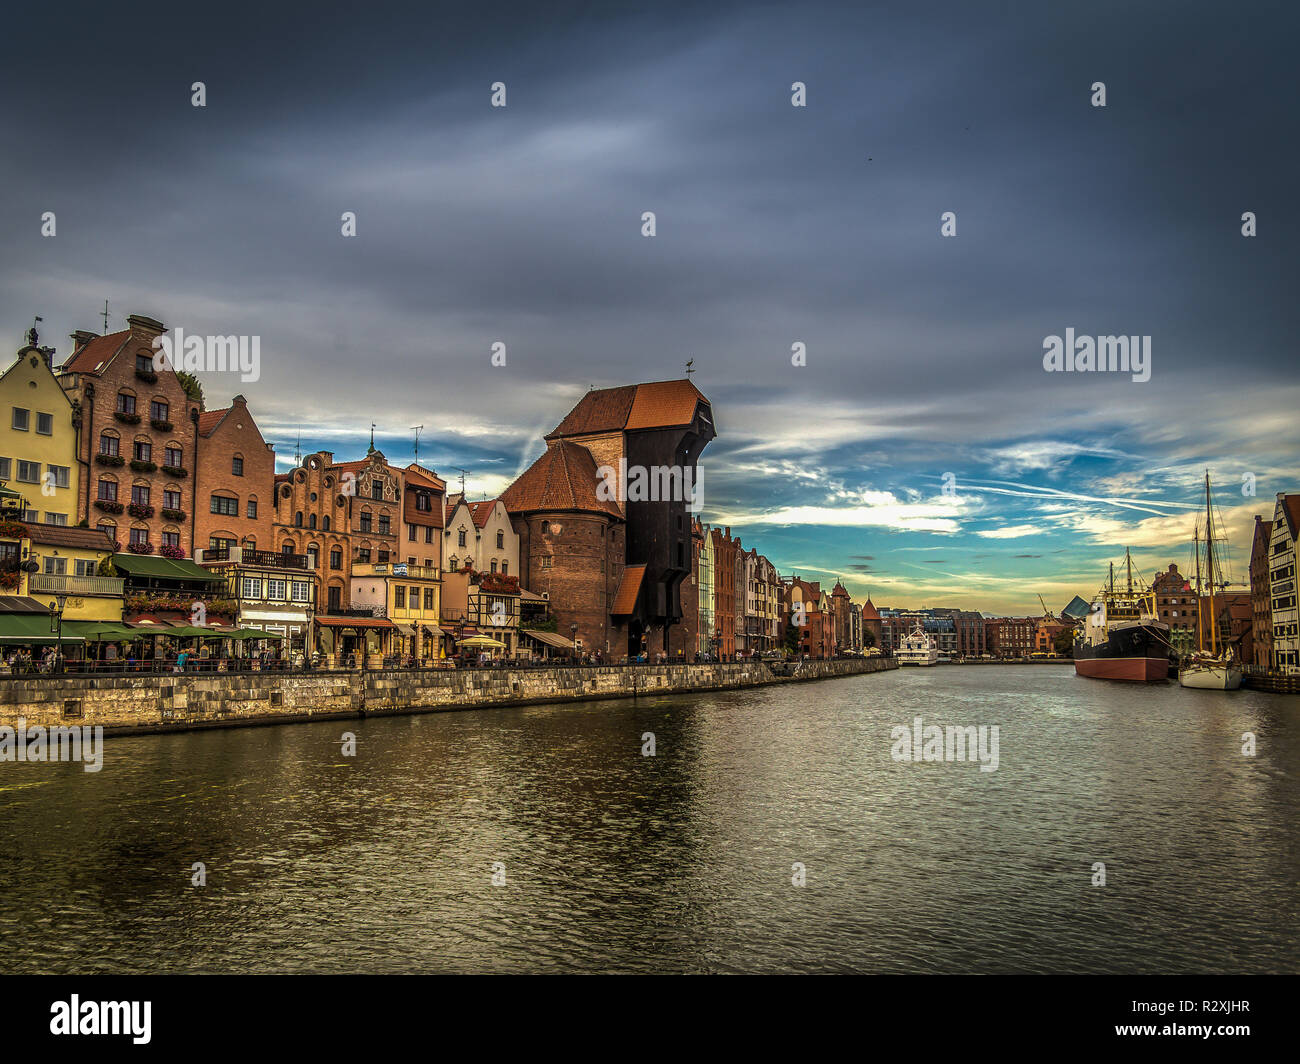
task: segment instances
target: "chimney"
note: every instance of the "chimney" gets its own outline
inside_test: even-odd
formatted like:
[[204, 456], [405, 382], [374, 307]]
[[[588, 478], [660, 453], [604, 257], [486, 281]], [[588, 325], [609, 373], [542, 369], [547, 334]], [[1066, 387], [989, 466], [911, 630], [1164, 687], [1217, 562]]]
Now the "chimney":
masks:
[[73, 342], [73, 354], [92, 340], [98, 337], [96, 333], [84, 330], [78, 330], [69, 335]]
[[131, 332], [135, 338], [143, 340], [151, 344], [153, 339], [166, 331], [166, 326], [161, 322], [143, 315], [131, 314], [126, 318]]

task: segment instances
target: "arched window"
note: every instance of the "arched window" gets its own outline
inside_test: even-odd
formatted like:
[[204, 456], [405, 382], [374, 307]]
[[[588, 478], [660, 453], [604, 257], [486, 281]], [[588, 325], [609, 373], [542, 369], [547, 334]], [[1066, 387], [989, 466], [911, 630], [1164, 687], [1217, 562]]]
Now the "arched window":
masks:
[[308, 521], [308, 528], [315, 530], [317, 527], [317, 515], [314, 513], [310, 513]]
[[294, 518], [294, 526], [299, 528], [303, 526], [303, 513], [300, 511], [296, 511]]
[[322, 529], [327, 532], [331, 530], [331, 519], [329, 515], [324, 515], [322, 519]]
[[103, 455], [119, 456], [120, 452], [120, 437], [116, 432], [108, 431], [101, 433], [99, 444], [99, 453]]

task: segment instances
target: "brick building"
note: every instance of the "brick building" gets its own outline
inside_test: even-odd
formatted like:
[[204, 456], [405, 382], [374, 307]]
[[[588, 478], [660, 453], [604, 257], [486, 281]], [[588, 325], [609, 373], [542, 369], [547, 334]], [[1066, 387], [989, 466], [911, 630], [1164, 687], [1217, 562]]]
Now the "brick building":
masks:
[[1171, 645], [1180, 653], [1188, 653], [1195, 650], [1198, 612], [1196, 594], [1187, 578], [1179, 572], [1176, 564], [1171, 563], [1166, 571], [1156, 575], [1152, 585], [1152, 593], [1155, 597], [1156, 614], [1161, 621], [1169, 625]]
[[197, 425], [199, 440], [194, 482], [196, 492], [201, 493], [195, 516], [195, 543], [198, 548], [229, 549], [238, 546], [254, 549], [271, 549], [275, 475], [274, 449], [263, 439], [242, 395], [235, 395], [229, 408], [200, 413]]
[[1256, 515], [1249, 567], [1252, 617], [1251, 662], [1262, 670], [1273, 666], [1273, 651], [1269, 574], [1272, 521], [1263, 519]]
[[715, 591], [714, 612], [714, 637], [715, 653], [724, 661], [734, 657], [737, 651], [736, 627], [737, 623], [737, 596], [736, 577], [739, 542], [732, 539], [729, 527], [711, 529], [713, 550]]
[[556, 624], [556, 635], [578, 643], [584, 652], [597, 652], [616, 661], [627, 653], [626, 611], [633, 603], [615, 601], [622, 586], [625, 564], [625, 523], [618, 503], [597, 497], [597, 464], [590, 449], [562, 439], [548, 442], [547, 451], [504, 491], [501, 498], [519, 538], [520, 583], [530, 591], [547, 596]]
[[59, 369], [60, 384], [77, 403], [79, 422], [78, 460], [83, 474], [78, 516], [123, 544], [123, 549], [140, 554], [165, 553], [181, 557], [192, 556], [196, 515], [195, 488], [200, 402], [190, 397], [169, 364], [155, 372], [153, 341], [167, 330], [161, 322], [139, 315], [129, 315], [128, 329], [103, 336], [80, 331], [73, 334], [74, 351]]

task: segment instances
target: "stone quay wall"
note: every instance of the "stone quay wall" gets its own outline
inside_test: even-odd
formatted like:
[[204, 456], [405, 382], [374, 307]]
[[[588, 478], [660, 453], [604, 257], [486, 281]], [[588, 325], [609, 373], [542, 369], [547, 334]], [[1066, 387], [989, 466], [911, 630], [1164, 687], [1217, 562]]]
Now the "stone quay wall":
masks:
[[778, 676], [764, 663], [745, 663], [526, 669], [313, 671], [304, 673], [231, 673], [90, 678], [41, 676], [0, 678], [0, 726], [16, 727], [20, 717], [29, 729], [35, 726], [102, 726], [107, 734], [139, 733], [499, 706], [727, 689], [815, 680], [883, 671], [897, 666], [889, 659], [802, 662], [794, 676]]

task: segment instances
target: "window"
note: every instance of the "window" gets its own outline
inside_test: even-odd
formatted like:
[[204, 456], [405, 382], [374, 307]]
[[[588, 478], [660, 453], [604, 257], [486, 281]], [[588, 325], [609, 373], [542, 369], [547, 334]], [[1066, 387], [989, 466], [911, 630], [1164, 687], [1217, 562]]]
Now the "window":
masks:
[[371, 550], [368, 548], [359, 548], [357, 551], [357, 561], [364, 563], [371, 563]]
[[410, 607], [412, 611], [420, 609], [420, 588], [412, 585], [409, 590]]
[[305, 602], [310, 601], [310, 584], [305, 581], [293, 581], [291, 584], [291, 597], [294, 602]]
[[149, 505], [150, 497], [150, 487], [147, 485], [133, 485], [131, 491], [131, 500], [133, 504], [145, 506]]
[[328, 588], [327, 608], [329, 612], [337, 612], [341, 607], [341, 589], [335, 586]]
[[136, 400], [135, 396], [123, 393], [119, 393], [117, 397], [117, 412], [127, 414], [134, 414], [136, 409]]
[[70, 467], [51, 465], [47, 467], [47, 473], [53, 474], [53, 483], [56, 488], [67, 488], [70, 484]]
[[98, 480], [97, 499], [105, 501], [116, 501], [118, 485], [116, 481], [104, 479]]
[[62, 513], [46, 512], [46, 523], [50, 525], [65, 527], [67, 526], [67, 517], [66, 513]]
[[182, 463], [182, 450], [177, 446], [166, 446], [164, 453], [164, 464], [174, 468], [183, 468]]
[[67, 559], [61, 557], [57, 558], [51, 557], [44, 558], [44, 566], [43, 571], [45, 575], [66, 575]]
[[412, 542], [416, 541], [416, 527], [412, 524], [407, 524], [408, 534], [408, 540]]
[[378, 534], [383, 535], [390, 535], [390, 519], [388, 514], [380, 514], [378, 520]]
[[79, 559], [75, 561], [75, 575], [80, 577], [91, 576], [95, 576], [97, 572], [98, 563], [92, 560], [87, 560]]
[[363, 512], [359, 518], [359, 528], [362, 533], [369, 533], [372, 531], [372, 515], [368, 512]]
[[137, 372], [145, 373], [149, 373], [153, 372], [152, 360], [149, 355], [141, 354], [137, 354], [135, 366]]
[[38, 434], [47, 435], [52, 435], [53, 431], [53, 415], [48, 413], [37, 413], [37, 425], [36, 430]]
[[384, 488], [383, 481], [379, 479], [373, 479], [371, 483], [373, 500], [382, 500], [384, 496]]
[[98, 530], [106, 535], [111, 540], [116, 541], [116, 526], [109, 522], [100, 522], [97, 526]]
[[22, 408], [14, 407], [12, 414], [12, 429], [19, 431], [29, 431], [30, 410]]
[[457, 557], [454, 555], [449, 559], [449, 564], [450, 568], [454, 571], [459, 568], [459, 562]]
[[462, 528], [458, 530], [458, 541], [457, 545], [464, 548], [467, 544], [466, 535], [466, 530]]
[[552, 568], [553, 557], [550, 555], [544, 555], [541, 559], [541, 568], [544, 570]]
[[436, 591], [432, 588], [424, 588], [424, 610], [430, 612], [434, 610], [435, 606], [434, 597]]
[[494, 575], [497, 571], [497, 562], [495, 559], [490, 562], [490, 570]]
[[497, 549], [504, 549], [504, 532], [499, 530], [496, 534], [496, 545]]
[[148, 543], [148, 528], [131, 528], [129, 536], [129, 543], [136, 545], [143, 545]]
[[283, 601], [286, 597], [287, 584], [285, 580], [276, 578], [267, 578], [267, 599], [273, 601]]
[[324, 515], [322, 521], [322, 530], [328, 532], [331, 528], [331, 519], [328, 515]]
[[40, 480], [40, 473], [41, 467], [40, 463], [21, 460], [17, 461], [17, 480], [26, 483], [38, 483]]
[[181, 508], [181, 493], [176, 490], [164, 490], [162, 506], [167, 509], [178, 510]]
[[342, 567], [342, 553], [340, 549], [335, 548], [330, 550], [330, 568], [333, 570], [340, 570]]
[[257, 509], [258, 507], [257, 500], [250, 498], [247, 502], [247, 518], [254, 519], [257, 517]]
[[8, 458], [0, 458], [0, 480], [8, 480], [11, 475], [11, 460]]
[[432, 502], [430, 494], [426, 492], [417, 492], [415, 498], [415, 507], [418, 512], [431, 512], [432, 508]]
[[239, 456], [234, 456], [232, 459], [232, 475], [242, 477], [244, 474], [244, 467], [243, 458]]
[[301, 511], [296, 511], [295, 513], [293, 522], [294, 526], [299, 528], [303, 527], [303, 515]]
[[405, 609], [406, 605], [406, 587], [403, 585], [399, 585], [394, 588], [394, 604], [396, 609]]
[[386, 550], [377, 550], [376, 562], [381, 563], [386, 563], [389, 561], [390, 553]]
[[150, 442], [138, 440], [133, 443], [133, 455], [135, 460], [143, 462], [147, 462], [151, 461], [152, 446]]
[[[501, 563], [501, 575], [508, 575], [508, 561], [504, 560]], [[602, 564], [603, 567], [603, 561]]]
[[307, 549], [306, 554], [310, 568], [314, 569], [318, 567], [319, 548], [315, 545], [310, 545]]
[[154, 400], [150, 403], [150, 416], [152, 420], [168, 422], [169, 406], [167, 402]]
[[309, 515], [308, 522], [308, 527], [314, 531], [317, 527], [317, 515], [313, 513]]
[[259, 578], [245, 576], [242, 581], [242, 597], [256, 599], [261, 597], [262, 592], [261, 579]]
[[433, 542], [433, 534], [434, 530], [432, 526], [425, 526], [425, 543], [428, 544]]
[[236, 541], [231, 538], [212, 535], [209, 539], [209, 549], [215, 556], [229, 559], [236, 548]]
[[226, 497], [214, 495], [210, 497], [211, 513], [237, 517], [239, 511], [237, 498]]

